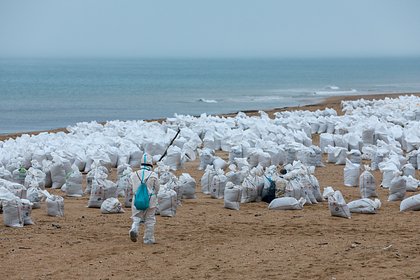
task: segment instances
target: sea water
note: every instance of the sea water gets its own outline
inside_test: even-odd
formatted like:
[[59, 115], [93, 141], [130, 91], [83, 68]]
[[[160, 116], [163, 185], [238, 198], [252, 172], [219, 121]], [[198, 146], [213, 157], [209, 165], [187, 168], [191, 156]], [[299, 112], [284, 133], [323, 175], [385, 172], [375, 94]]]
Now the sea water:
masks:
[[229, 59], [225, 58], [211, 59], [110, 59], [66, 59], [0, 59], [0, 134], [16, 132], [44, 130], [63, 127], [85, 121], [152, 119], [171, 117], [177, 114], [199, 115], [203, 113], [214, 114], [302, 105], [316, 102], [325, 97], [336, 95], [349, 95], [381, 93], [420, 92], [420, 58], [330, 59], [278, 59], [274, 58], [256, 59]]

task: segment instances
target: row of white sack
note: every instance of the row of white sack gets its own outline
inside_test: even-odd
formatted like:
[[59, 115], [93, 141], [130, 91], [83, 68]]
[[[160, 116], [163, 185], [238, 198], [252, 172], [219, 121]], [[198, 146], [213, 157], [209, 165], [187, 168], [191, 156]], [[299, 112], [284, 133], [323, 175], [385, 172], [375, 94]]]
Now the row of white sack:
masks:
[[[90, 196], [88, 207], [100, 207], [103, 201], [111, 197], [116, 197], [120, 196], [125, 197], [125, 207], [131, 207], [132, 195], [132, 190], [128, 180], [132, 170], [129, 166], [120, 166], [117, 171], [118, 175], [117, 184], [107, 179], [108, 175], [108, 171], [104, 166], [100, 166], [90, 171], [86, 177], [87, 185], [85, 193]], [[196, 181], [187, 173], [183, 173], [178, 179], [169, 171], [169, 167], [161, 165], [160, 170], [162, 175], [160, 181], [162, 185], [176, 190], [178, 205], [181, 201], [181, 198], [190, 199], [195, 197]], [[38, 194], [41, 189], [36, 183], [28, 188], [20, 184], [0, 179], [0, 186], [4, 186], [20, 198], [24, 198], [28, 197], [33, 203], [38, 203], [41, 198]], [[72, 196], [79, 197], [83, 195], [82, 184], [82, 174], [74, 167], [73, 173], [69, 174], [66, 179], [66, 183], [62, 186], [61, 190], [65, 191], [67, 196]]]
[[[373, 200], [368, 198], [364, 198], [351, 202], [347, 204], [344, 199], [340, 191], [335, 191], [330, 187], [326, 188], [330, 188], [325, 191], [324, 189], [324, 195], [328, 196], [328, 204], [332, 215], [340, 217], [349, 218], [351, 217], [351, 212], [372, 214], [376, 213], [381, 206], [380, 199], [375, 199]], [[400, 204], [400, 212], [409, 211], [413, 211], [420, 210], [420, 194], [417, 194], [404, 199], [403, 198]]]
[[[380, 185], [385, 189], [389, 189], [391, 185], [391, 181], [396, 177], [403, 175], [404, 179], [406, 182], [407, 191], [416, 191], [419, 185], [420, 181], [416, 179], [416, 172], [413, 166], [409, 163], [402, 166], [401, 171], [394, 165], [391, 165], [395, 168], [389, 169], [385, 169], [381, 170], [382, 174], [382, 181]], [[347, 159], [346, 164], [344, 168], [344, 186], [355, 187], [360, 185], [361, 179], [359, 180], [361, 169], [361, 164], [354, 163]], [[365, 171], [362, 175], [369, 172], [367, 171], [373, 170], [369, 166], [365, 165]], [[371, 176], [372, 180], [372, 184], [376, 184], [373, 176]]]
[[[41, 200], [45, 199], [47, 207], [47, 215], [52, 216], [64, 216], [64, 201], [63, 197], [55, 195], [50, 195], [47, 191], [38, 190], [38, 196], [42, 197], [40, 200], [36, 198], [34, 203], [27, 199], [22, 199], [16, 196], [10, 191], [4, 187], [0, 187], [0, 214], [2, 211], [4, 224], [11, 227], [21, 227], [24, 225], [30, 225], [34, 224], [31, 217], [32, 209], [41, 208]], [[162, 216], [171, 217], [175, 216], [176, 210], [178, 206], [177, 199], [177, 193], [171, 189], [164, 188], [158, 193], [157, 198], [158, 204], [156, 213]], [[99, 207], [102, 214], [112, 214], [125, 212], [121, 202], [115, 197], [109, 197], [102, 201], [102, 196], [95, 194], [89, 198], [88, 207]]]
[[[80, 146], [82, 139], [91, 137], [88, 147], [101, 145], [106, 147], [107, 145], [112, 144], [116, 147], [122, 143], [114, 142], [115, 136], [121, 136], [130, 143], [137, 143], [145, 140], [149, 140], [150, 135], [157, 136], [150, 142], [152, 146], [157, 143], [167, 143], [170, 138], [170, 136], [177, 132], [167, 126], [156, 123], [136, 122], [109, 122], [100, 129], [92, 129], [92, 131], [85, 131], [81, 134], [77, 127], [68, 129], [73, 133], [68, 139], [74, 139], [77, 144], [72, 146]], [[194, 142], [197, 148], [199, 144], [197, 142], [201, 141], [200, 136], [204, 138], [212, 131], [216, 128], [222, 125], [225, 121], [229, 123], [226, 118], [222, 121], [214, 122], [198, 118], [188, 124], [191, 126], [190, 133], [183, 133], [183, 137], [188, 141], [194, 138]], [[257, 132], [256, 135], [261, 138], [261, 130], [264, 130], [260, 124], [265, 124], [266, 128], [268, 123], [275, 126], [279, 126], [284, 123], [282, 117], [280, 122], [278, 115], [273, 121], [263, 114], [260, 118], [237, 118], [232, 122], [237, 125], [241, 124], [240, 120], [247, 119], [247, 126], [242, 127], [245, 131], [253, 129]], [[158, 151], [143, 149], [147, 152], [153, 155], [158, 154]], [[43, 134], [40, 136], [51, 140], [48, 134]], [[63, 145], [63, 139], [58, 139], [59, 146]], [[5, 148], [11, 145], [4, 143], [0, 147]], [[293, 127], [293, 130], [305, 130], [301, 127], [297, 128]], [[54, 144], [48, 141], [50, 147]], [[166, 145], [160, 145], [163, 150]], [[64, 133], [57, 133], [63, 137]], [[92, 127], [101, 127], [97, 124]], [[35, 144], [40, 144], [34, 140]], [[228, 125], [227, 128], [232, 129]], [[149, 132], [150, 134], [146, 133], [145, 131]], [[73, 145], [66, 145], [69, 147]], [[182, 123], [178, 123], [180, 126]], [[197, 133], [199, 136], [197, 139]], [[135, 124], [135, 126], [130, 125]], [[84, 137], [79, 137], [81, 135]]]
[[[144, 153], [142, 150], [138, 149], [128, 154], [125, 150], [123, 155], [118, 150], [112, 151], [108, 150], [104, 147], [96, 149], [91, 149], [91, 155], [80, 156], [80, 154], [75, 154], [67, 151], [60, 155], [54, 152], [52, 156], [45, 154], [42, 156], [32, 156], [29, 154], [28, 158], [20, 157], [11, 158], [7, 161], [0, 163], [0, 168], [11, 173], [21, 168], [29, 169], [31, 167], [35, 167], [42, 165], [46, 173], [53, 166], [57, 166], [65, 171], [69, 172], [72, 165], [76, 165], [80, 171], [87, 173], [91, 170], [94, 163], [107, 167], [109, 169], [118, 167], [118, 166], [127, 164], [134, 168], [139, 167]], [[188, 161], [194, 161], [196, 158], [196, 147], [191, 147], [187, 142], [182, 149], [174, 144], [168, 148], [166, 156], [163, 158], [162, 162], [170, 167], [174, 170], [181, 169], [184, 163]], [[161, 154], [149, 154], [153, 156], [154, 162], [156, 162], [161, 158]]]
[[234, 146], [229, 154], [229, 158], [228, 162], [215, 155], [215, 150], [205, 149], [199, 150], [199, 155], [200, 161], [199, 170], [205, 170], [209, 165], [213, 165], [217, 169], [225, 169], [230, 164], [235, 164], [240, 167], [245, 166], [252, 168], [260, 165], [264, 168], [271, 166], [276, 166], [290, 164], [297, 160], [308, 166], [325, 166], [322, 162], [322, 155], [320, 149], [316, 146], [307, 147], [300, 144], [295, 143], [284, 147], [278, 146], [274, 146], [269, 149], [264, 150], [260, 148], [245, 148], [242, 146]]
[[227, 190], [230, 192], [236, 192], [230, 196], [237, 197], [239, 203], [246, 203], [263, 200], [270, 192], [270, 188], [273, 188], [272, 181], [274, 184], [274, 192], [276, 197], [281, 196], [292, 196], [296, 198], [304, 197], [307, 204], [317, 203], [323, 201], [320, 193], [318, 179], [312, 174], [313, 170], [309, 171], [306, 166], [297, 161], [294, 165], [286, 165], [287, 174], [279, 174], [275, 166], [270, 166], [264, 173], [264, 169], [260, 164], [255, 168], [249, 169], [248, 167], [244, 167], [239, 170], [233, 168], [225, 175], [222, 169], [216, 169], [212, 166], [208, 166], [201, 179], [201, 191], [205, 194], [209, 194], [212, 198], [223, 199], [226, 195], [226, 191], [231, 182], [235, 188]]
[[348, 101], [342, 101], [341, 103], [342, 111], [347, 114], [356, 115], [358, 114], [363, 115], [373, 115], [384, 118], [389, 117], [402, 118], [400, 119], [413, 121], [416, 120], [420, 120], [420, 111], [418, 106], [420, 99], [418, 96], [410, 95], [412, 96], [399, 96], [395, 98], [388, 98], [377, 100], [367, 100], [363, 99]]
[[414, 170], [418, 169], [420, 160], [420, 154], [417, 150], [411, 152], [405, 156], [394, 151], [386, 150], [387, 151], [372, 148], [372, 146], [363, 149], [364, 153], [362, 154], [360, 151], [356, 150], [347, 151], [347, 149], [341, 147], [337, 147], [327, 146], [326, 151], [328, 153], [327, 162], [336, 164], [341, 165], [346, 164], [346, 160], [349, 159], [352, 163], [359, 164], [361, 163], [363, 159], [371, 160], [371, 165], [372, 170], [380, 169], [382, 171], [388, 169], [402, 170], [407, 163], [410, 163]]
[[[412, 176], [415, 176], [415, 172], [411, 165], [408, 165], [404, 167], [405, 175], [401, 176], [403, 172], [391, 170], [382, 172], [382, 177], [381, 187], [389, 190], [389, 194], [388, 201], [393, 201], [402, 200], [405, 198], [406, 192], [413, 192], [418, 191], [419, 181]], [[370, 170], [369, 166], [365, 166], [365, 171], [360, 174], [361, 169], [359, 165], [347, 161], [346, 167], [344, 169], [344, 186], [355, 187], [359, 186], [362, 198], [375, 197], [377, 196], [376, 191], [376, 181]]]
[[[141, 137], [133, 138], [130, 132], [146, 131], [143, 129], [128, 129], [129, 125], [123, 122], [119, 122], [123, 133], [118, 132], [118, 125], [105, 124], [102, 129], [96, 129], [101, 126], [97, 124], [92, 126], [92, 133], [85, 130], [82, 134], [77, 127], [69, 128], [70, 134], [59, 133], [55, 134], [49, 133], [44, 133], [34, 136], [24, 135], [15, 140], [11, 139], [5, 142], [1, 142], [0, 148], [2, 151], [0, 159], [0, 164], [7, 165], [12, 161], [19, 160], [19, 166], [30, 167], [30, 161], [34, 159], [41, 163], [44, 160], [52, 160], [53, 155], [57, 155], [65, 159], [74, 159], [74, 161], [81, 171], [89, 172], [90, 164], [94, 159], [99, 160], [114, 167], [123, 163], [128, 163], [134, 166], [140, 161], [142, 151], [146, 152], [152, 155], [159, 155], [163, 153], [170, 138], [176, 133], [176, 131], [156, 123], [148, 123], [140, 122], [142, 126], [150, 125], [154, 130], [147, 130], [149, 134], [141, 133]], [[175, 147], [183, 148], [188, 144], [188, 149], [184, 152], [189, 159], [191, 153], [200, 145], [202, 141], [198, 135], [189, 128], [183, 127], [181, 131], [181, 136], [174, 141]], [[303, 142], [309, 141], [308, 147], [311, 143], [310, 138], [306, 136], [306, 140], [301, 139], [305, 135], [299, 136], [302, 132], [295, 129], [287, 133]], [[201, 132], [205, 131], [202, 136], [207, 140], [212, 134], [216, 133], [207, 126], [202, 128]], [[117, 141], [111, 136], [114, 133], [125, 136], [121, 141]], [[236, 134], [243, 136], [245, 131], [239, 130]], [[278, 137], [278, 133], [274, 132], [271, 134]], [[251, 135], [259, 137], [258, 132]], [[217, 123], [216, 129], [222, 123]], [[10, 153], [10, 157], [6, 160], [8, 153]]]
[[[376, 199], [365, 198], [359, 199], [346, 203], [343, 196], [340, 191], [335, 191], [330, 188], [327, 192], [328, 206], [332, 216], [351, 218], [351, 213], [374, 214], [380, 209], [381, 203], [379, 199], [375, 198]], [[271, 202], [268, 208], [271, 210], [302, 210], [305, 203], [304, 197], [298, 200], [291, 197], [284, 197], [280, 198], [277, 198]], [[400, 212], [409, 211], [415, 211], [420, 210], [420, 194], [416, 194], [403, 200], [400, 204]], [[235, 209], [230, 207], [230, 205], [225, 203], [225, 207], [228, 208]]]
[[[3, 221], [6, 226], [15, 227], [22, 227], [25, 225], [33, 225], [34, 223], [31, 218], [32, 208], [40, 208], [40, 201], [34, 203], [27, 199], [17, 197], [14, 193], [7, 188], [0, 185], [0, 209], [3, 214]], [[36, 195], [42, 196], [42, 200], [46, 200], [47, 210], [47, 215], [52, 216], [64, 216], [64, 199], [60, 196], [50, 195], [47, 191], [43, 191], [39, 190], [39, 194]]]

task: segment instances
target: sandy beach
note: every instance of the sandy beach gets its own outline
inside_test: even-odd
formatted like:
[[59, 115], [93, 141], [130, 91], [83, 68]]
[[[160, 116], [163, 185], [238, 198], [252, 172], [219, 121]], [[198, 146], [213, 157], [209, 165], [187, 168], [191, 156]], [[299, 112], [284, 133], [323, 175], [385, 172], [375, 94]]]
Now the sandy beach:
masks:
[[[156, 235], [157, 244], [151, 246], [130, 242], [129, 235], [131, 209], [122, 214], [108, 215], [101, 214], [99, 209], [87, 208], [88, 197], [76, 198], [65, 198], [65, 216], [61, 218], [47, 216], [45, 203], [40, 209], [33, 210], [32, 215], [35, 225], [16, 229], [0, 225], [0, 271], [5, 279], [257, 279], [419, 279], [420, 243], [417, 230], [420, 225], [420, 212], [399, 212], [399, 202], [387, 202], [388, 191], [379, 187], [382, 177], [379, 170], [373, 172], [377, 183], [377, 191], [383, 207], [375, 215], [353, 214], [351, 219], [332, 217], [326, 202], [305, 206], [303, 210], [291, 211], [269, 211], [265, 202], [241, 204], [240, 211], [224, 209], [222, 200], [213, 199], [201, 193], [199, 184], [203, 171], [198, 170], [199, 160], [186, 163], [185, 169], [176, 172], [177, 176], [188, 172], [197, 182], [197, 199], [184, 200], [175, 217], [169, 218], [157, 216]], [[315, 174], [319, 181], [322, 191], [325, 186], [331, 186], [342, 192], [346, 201], [360, 198], [359, 188], [345, 187], [343, 183], [343, 165], [325, 163], [325, 167], [316, 168]], [[364, 96], [330, 97], [319, 104], [270, 110], [269, 114], [286, 110], [312, 110], [332, 108], [341, 114], [340, 105], [341, 100], [370, 99], [380, 99], [398, 95], [378, 95]], [[20, 135], [0, 135], [0, 141]], [[216, 152], [222, 158], [227, 159], [228, 153]], [[117, 172], [114, 168], [110, 178], [115, 181]], [[55, 194], [64, 195], [60, 190], [50, 190]], [[315, 134], [313, 141], [318, 145], [319, 137]], [[248, 111], [249, 116], [259, 112]], [[419, 178], [420, 174], [418, 170], [415, 175]]]

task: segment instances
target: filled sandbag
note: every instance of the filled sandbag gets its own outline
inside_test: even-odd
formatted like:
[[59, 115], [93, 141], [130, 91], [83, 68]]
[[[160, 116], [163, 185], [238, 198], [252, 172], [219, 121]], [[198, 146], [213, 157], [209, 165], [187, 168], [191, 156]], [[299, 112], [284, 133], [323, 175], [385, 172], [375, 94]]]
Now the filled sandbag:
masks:
[[12, 171], [12, 181], [19, 184], [24, 185], [24, 183], [27, 173], [27, 171], [23, 166]]
[[320, 148], [322, 152], [326, 153], [326, 148], [329, 146], [334, 147], [334, 138], [332, 134], [327, 133], [323, 133], [321, 134], [320, 135]]
[[210, 188], [213, 178], [217, 173], [213, 166], [212, 165], [208, 165], [205, 170], [205, 172], [202, 177], [200, 181], [201, 183], [201, 189], [202, 193], [206, 194], [210, 194]]
[[66, 178], [66, 182], [63, 186], [62, 189], [66, 194], [67, 196], [72, 197], [81, 197], [83, 194], [82, 184], [83, 178], [82, 174], [79, 170], [79, 168], [75, 165], [72, 166], [72, 171], [70, 172]]
[[271, 202], [268, 206], [269, 211], [270, 210], [302, 210], [305, 203], [305, 198], [301, 198], [298, 200], [293, 197], [280, 197], [282, 198], [277, 198], [271, 201]]
[[418, 180], [414, 178], [410, 175], [411, 176], [404, 176], [406, 180], [406, 191], [409, 192], [413, 192], [417, 191], [419, 185], [419, 181]]
[[406, 185], [405, 178], [402, 176], [397, 176], [392, 179], [389, 191], [388, 201], [396, 201], [403, 200], [405, 196], [406, 190]]
[[324, 199], [328, 199], [329, 196], [334, 194], [334, 189], [330, 186], [328, 186], [324, 188], [323, 193], [322, 195]]
[[229, 171], [225, 175], [227, 178], [227, 182], [231, 182], [235, 185], [241, 185], [247, 173], [248, 170], [245, 166], [242, 170], [238, 171], [236, 167], [236, 165], [232, 164], [229, 167]]
[[37, 209], [41, 207], [41, 202], [42, 196], [40, 192], [42, 190], [36, 186], [30, 186], [27, 190], [27, 198], [32, 204], [32, 209]]
[[22, 207], [22, 213], [23, 221], [24, 225], [33, 225], [34, 223], [31, 217], [32, 209], [32, 204], [29, 200], [25, 199], [21, 199]]
[[62, 187], [64, 185], [66, 178], [66, 174], [62, 160], [59, 158], [55, 158], [53, 163], [50, 168], [51, 175], [52, 185], [51, 187], [54, 189], [58, 189]]
[[126, 197], [127, 189], [131, 188], [131, 184], [130, 186], [129, 181], [132, 172], [131, 168], [127, 168], [129, 169], [125, 169], [123, 173], [119, 176], [116, 185], [117, 183], [117, 192], [119, 197]]
[[100, 208], [103, 202], [107, 199], [112, 197], [117, 198], [117, 185], [111, 181], [109, 180], [98, 179], [94, 179], [92, 184], [92, 188], [90, 196], [88, 203], [88, 207], [91, 208]]
[[369, 170], [371, 169], [367, 166], [365, 166], [365, 171], [360, 175], [359, 180], [359, 186], [361, 197], [364, 198], [377, 197], [376, 190], [376, 182], [375, 178]]
[[36, 169], [32, 167], [30, 167], [27, 172], [24, 182], [24, 186], [27, 188], [31, 185], [35, 185], [39, 187], [41, 189], [45, 189], [46, 174], [41, 170], [40, 169]]
[[413, 176], [411, 177], [415, 178], [415, 173], [416, 175], [415, 169], [411, 163], [406, 163], [408, 164], [405, 164], [402, 168], [403, 175], [408, 177], [409, 176]]
[[2, 179], [0, 179], [0, 187], [4, 187], [7, 189], [17, 197], [21, 199], [23, 198], [27, 198], [27, 192], [26, 188], [22, 185], [18, 183], [12, 182]]
[[0, 179], [4, 179], [10, 181], [12, 181], [12, 173], [8, 170], [2, 166], [0, 166]]
[[203, 150], [198, 149], [199, 156], [200, 160], [199, 170], [204, 170], [209, 165], [211, 165], [214, 159], [214, 150], [207, 148], [201, 149]]
[[400, 210], [401, 212], [408, 211], [416, 211], [420, 210], [420, 194], [416, 194], [403, 200], [402, 201], [400, 205]]
[[124, 190], [124, 207], [128, 208], [132, 208], [131, 207], [133, 200], [133, 190], [131, 186], [132, 185], [127, 184], [126, 188]]
[[176, 215], [177, 203], [177, 194], [174, 190], [170, 189], [161, 188], [157, 194], [158, 204], [157, 209], [158, 207], [158, 213], [163, 217], [173, 217]]
[[106, 167], [102, 166], [97, 166], [96, 163], [94, 163], [91, 168], [86, 177], [86, 185], [85, 194], [86, 194], [90, 195], [91, 193], [92, 183], [94, 179], [98, 180], [99, 179], [105, 180], [108, 176], [108, 171]]
[[195, 180], [190, 174], [186, 173], [182, 173], [178, 180], [178, 183], [183, 190], [182, 191], [182, 198], [189, 199], [195, 199], [196, 197], [196, 182]]
[[2, 200], [3, 218], [4, 225], [8, 226], [9, 227], [23, 227], [24, 223], [23, 218], [22, 201], [18, 198], [16, 197], [12, 199]]
[[362, 160], [362, 156], [360, 151], [358, 150], [352, 150], [348, 152], [347, 153], [347, 157], [351, 162], [356, 164], [360, 164]]
[[351, 214], [349, 208], [344, 199], [341, 192], [338, 190], [333, 193], [333, 194], [328, 196], [328, 205], [332, 216], [334, 216], [346, 218], [351, 218]]
[[182, 164], [181, 160], [182, 150], [178, 147], [173, 145], [168, 148], [167, 153], [163, 160], [163, 163], [170, 168], [170, 169], [175, 171], [178, 170], [182, 168]]
[[224, 190], [226, 185], [227, 179], [227, 178], [223, 173], [223, 171], [219, 169], [217, 172], [217, 174], [213, 177], [210, 188], [210, 194], [212, 198], [219, 199], [223, 199], [224, 195]]
[[311, 174], [310, 177], [310, 181], [312, 188], [312, 192], [317, 202], [323, 202], [324, 200], [320, 190], [320, 187], [319, 182], [315, 175]]
[[49, 195], [46, 200], [47, 210], [47, 215], [50, 216], [64, 216], [64, 201], [63, 197], [55, 195]]
[[100, 208], [101, 209], [101, 213], [106, 214], [110, 214], [123, 213], [125, 212], [123, 208], [122, 210], [122, 205], [120, 201], [116, 198], [115, 197], [111, 197], [111, 198], [106, 199], [102, 204]]
[[220, 169], [224, 170], [227, 165], [226, 160], [225, 162], [222, 158], [218, 157], [215, 157], [212, 163], [212, 164], [216, 170], [219, 169]]
[[240, 205], [242, 193], [242, 190], [240, 186], [235, 186], [232, 182], [228, 182], [226, 185], [224, 193], [224, 208], [235, 210], [239, 210], [240, 209]]
[[377, 198], [373, 200], [368, 198], [363, 198], [353, 201], [352, 201], [347, 204], [349, 208], [351, 213], [373, 214], [377, 213], [377, 210], [381, 207], [381, 203], [379, 199], [377, 199]]
[[350, 187], [357, 187], [359, 184], [360, 169], [360, 165], [356, 163], [354, 163], [348, 159], [346, 159], [346, 164], [344, 168], [344, 185]]

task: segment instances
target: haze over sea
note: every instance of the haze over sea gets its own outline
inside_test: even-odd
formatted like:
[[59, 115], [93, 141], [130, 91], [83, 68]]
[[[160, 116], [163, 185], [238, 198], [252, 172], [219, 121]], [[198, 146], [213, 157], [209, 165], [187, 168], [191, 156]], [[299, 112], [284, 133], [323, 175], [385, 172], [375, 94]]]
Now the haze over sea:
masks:
[[255, 109], [268, 109], [314, 103], [328, 96], [382, 93], [420, 92], [420, 58], [407, 58], [375, 58], [281, 59], [272, 58], [256, 59], [247, 58], [241, 59], [216, 58], [212, 59], [131, 59], [127, 58], [109, 59], [58, 59], [54, 58], [42, 59], [0, 59], [0, 134], [27, 131], [44, 130], [63, 127], [85, 121], [94, 121], [148, 119], [171, 117], [176, 113], [181, 114], [200, 115], [201, 113], [216, 114]]

